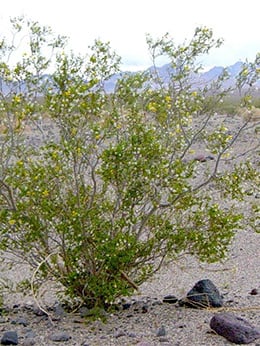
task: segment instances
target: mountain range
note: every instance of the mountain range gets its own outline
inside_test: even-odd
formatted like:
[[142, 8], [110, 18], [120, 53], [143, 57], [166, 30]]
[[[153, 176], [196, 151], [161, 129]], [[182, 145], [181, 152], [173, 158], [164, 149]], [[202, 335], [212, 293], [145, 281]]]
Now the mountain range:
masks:
[[[243, 62], [239, 61], [231, 65], [226, 67], [220, 66], [216, 66], [212, 68], [207, 71], [199, 73], [195, 76], [192, 76], [192, 83], [194, 87], [208, 84], [216, 80], [222, 73], [225, 68], [229, 75], [229, 78], [222, 84], [226, 88], [235, 86], [236, 78], [241, 70]], [[123, 75], [127, 73], [133, 74], [135, 72], [121, 72], [123, 73], [113, 75], [110, 79], [105, 82], [105, 90], [109, 93], [114, 91], [117, 82]], [[157, 67], [157, 71], [159, 76], [162, 80], [167, 82], [167, 79], [169, 79], [169, 71], [172, 69], [170, 64], [166, 64], [160, 67]], [[255, 85], [256, 87], [260, 87], [260, 80], [258, 80]], [[154, 67], [150, 67], [147, 71], [152, 71]]]
[[[224, 69], [224, 66], [216, 66], [207, 71], [196, 74], [190, 76], [192, 83], [192, 87], [195, 89], [209, 84], [215, 81], [220, 76]], [[9, 82], [7, 85], [0, 77], [0, 94], [6, 95], [12, 92], [24, 92], [26, 89], [26, 82], [22, 81], [18, 83]], [[225, 68], [229, 74], [229, 78], [223, 83], [223, 87], [227, 88], [234, 87], [236, 82], [236, 78], [241, 70], [243, 62], [239, 61], [232, 65]], [[104, 88], [107, 93], [112, 93], [115, 89], [117, 83], [120, 78], [127, 74], [133, 75], [137, 72], [122, 72], [112, 76], [112, 77], [104, 82]], [[160, 67], [157, 67], [157, 73], [166, 86], [169, 79], [170, 74], [173, 70], [170, 64], [166, 64]], [[47, 74], [42, 77], [40, 82], [44, 84], [50, 82], [52, 85], [52, 76]], [[254, 85], [256, 88], [260, 88], [260, 78]], [[148, 72], [153, 72], [155, 67], [151, 67], [146, 70]]]

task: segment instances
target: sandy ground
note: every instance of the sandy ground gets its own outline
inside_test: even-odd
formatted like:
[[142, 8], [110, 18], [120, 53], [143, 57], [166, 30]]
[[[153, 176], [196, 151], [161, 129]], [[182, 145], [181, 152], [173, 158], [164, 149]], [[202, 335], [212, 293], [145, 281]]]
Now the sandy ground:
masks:
[[[30, 306], [34, 304], [31, 294], [27, 296], [13, 295], [5, 296], [5, 304], [11, 307], [15, 304], [21, 304], [18, 308], [2, 318], [0, 325], [0, 337], [5, 330], [17, 330], [19, 335], [19, 344], [26, 345], [26, 333], [30, 330], [35, 333], [34, 339], [36, 346], [58, 344], [49, 340], [49, 335], [58, 331], [66, 331], [71, 337], [70, 341], [58, 343], [62, 345], [88, 346], [101, 345], [129, 346], [134, 345], [150, 346], [154, 345], [187, 346], [195, 345], [216, 346], [232, 345], [227, 340], [215, 334], [210, 330], [209, 323], [212, 317], [218, 310], [198, 310], [166, 304], [149, 306], [147, 313], [128, 311], [128, 310], [112, 314], [107, 318], [107, 322], [96, 321], [88, 324], [76, 313], [62, 316], [51, 324], [49, 320], [41, 316], [37, 316], [28, 309], [24, 309], [25, 304]], [[236, 235], [230, 249], [229, 257], [223, 263], [211, 264], [200, 263], [190, 256], [186, 256], [177, 262], [165, 267], [150, 281], [142, 285], [139, 293], [135, 298], [139, 300], [144, 300], [148, 297], [161, 301], [165, 295], [173, 294], [179, 298], [184, 297], [197, 281], [203, 279], [211, 279], [224, 297], [224, 306], [221, 310], [230, 311], [236, 315], [247, 320], [255, 326], [260, 327], [260, 234], [246, 228]], [[252, 133], [248, 132], [240, 141], [237, 150], [242, 147], [247, 149], [259, 143], [259, 134], [252, 137]], [[55, 299], [49, 286], [44, 287], [45, 295], [40, 301], [44, 307], [52, 304]], [[8, 273], [9, 278], [21, 279], [26, 275], [26, 268], [21, 268], [17, 271]], [[16, 317], [25, 317], [29, 323], [27, 327], [11, 324]], [[156, 336], [156, 332], [161, 326], [165, 327], [166, 335], [162, 337]], [[260, 199], [253, 194], [250, 198], [254, 199], [260, 203]], [[255, 163], [259, 162], [259, 153], [253, 159]], [[260, 345], [260, 339], [248, 345]], [[259, 293], [255, 295], [250, 294], [254, 288]], [[246, 201], [241, 207], [246, 209], [248, 206]]]
[[[8, 317], [8, 322], [0, 324], [0, 331], [11, 330], [17, 330], [22, 344], [25, 339], [26, 331], [31, 330], [35, 333], [35, 340], [37, 345], [50, 345], [58, 344], [49, 340], [49, 335], [59, 331], [66, 332], [72, 337], [69, 341], [59, 343], [63, 345], [87, 345], [91, 346], [106, 345], [113, 345], [124, 346], [137, 345], [146, 342], [143, 346], [161, 345], [182, 346], [188, 345], [222, 346], [232, 344], [220, 336], [216, 335], [210, 330], [209, 323], [214, 314], [220, 311], [229, 311], [245, 319], [255, 326], [260, 327], [260, 249], [259, 245], [260, 235], [245, 229], [237, 234], [231, 249], [229, 258], [222, 263], [209, 265], [199, 263], [190, 257], [186, 257], [176, 263], [163, 268], [153, 280], [141, 286], [139, 294], [135, 298], [140, 301], [149, 298], [157, 298], [160, 302], [165, 295], [172, 294], [180, 298], [184, 297], [188, 291], [199, 280], [207, 278], [212, 280], [224, 297], [224, 307], [220, 309], [199, 310], [167, 304], [149, 306], [148, 312], [144, 313], [137, 311], [127, 310], [109, 315], [106, 323], [98, 321], [87, 324], [78, 313], [67, 315], [56, 321], [54, 312], [50, 313], [54, 320], [52, 324], [44, 318], [36, 315], [27, 310], [19, 308], [15, 314], [11, 313]], [[13, 296], [8, 304], [21, 303], [21, 306], [34, 304], [31, 296], [20, 298]], [[10, 323], [18, 317], [25, 317], [30, 324], [27, 328]], [[40, 303], [51, 304], [53, 297], [45, 286], [46, 297]], [[156, 332], [161, 326], [165, 326], [166, 334], [165, 338], [156, 336]], [[258, 295], [250, 295], [253, 289], [257, 289]], [[260, 345], [255, 342], [248, 345]]]

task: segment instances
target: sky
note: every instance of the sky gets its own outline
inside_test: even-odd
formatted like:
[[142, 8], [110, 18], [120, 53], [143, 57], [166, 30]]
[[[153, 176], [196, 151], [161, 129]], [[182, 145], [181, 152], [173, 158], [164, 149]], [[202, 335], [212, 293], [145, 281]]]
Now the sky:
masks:
[[203, 57], [204, 68], [216, 66], [227, 66], [246, 59], [252, 61], [260, 50], [259, 22], [260, 4], [259, 0], [156, 0], [40, 0], [8, 0], [1, 3], [0, 18], [0, 28], [5, 31], [8, 19], [15, 16], [24, 15], [33, 20], [39, 21], [41, 25], [49, 25], [58, 34], [69, 36], [70, 47], [76, 52], [85, 54], [96, 38], [105, 41], [110, 41], [111, 46], [122, 59], [122, 70], [141, 70], [149, 67], [151, 63], [146, 44], [146, 33], [151, 34], [155, 38], [159, 38], [168, 31], [176, 44], [183, 43], [185, 39], [191, 39], [196, 27], [203, 26], [213, 29], [215, 38], [224, 38], [224, 45], [220, 48], [214, 49], [208, 57]]

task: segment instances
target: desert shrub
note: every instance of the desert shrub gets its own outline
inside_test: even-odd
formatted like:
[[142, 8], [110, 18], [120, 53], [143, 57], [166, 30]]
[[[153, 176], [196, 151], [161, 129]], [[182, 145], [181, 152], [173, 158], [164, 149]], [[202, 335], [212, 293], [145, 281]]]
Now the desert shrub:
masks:
[[229, 95], [223, 98], [223, 102], [219, 103], [218, 107], [217, 108], [217, 112], [220, 114], [225, 114], [233, 116], [238, 114], [238, 109], [240, 106], [241, 101], [239, 96], [231, 96]]
[[[213, 127], [208, 126], [225, 91], [221, 87], [226, 75], [221, 76], [217, 83], [194, 90], [189, 77], [201, 71], [196, 62], [199, 56], [220, 45], [220, 41], [214, 39], [210, 29], [198, 28], [190, 42], [177, 46], [168, 35], [158, 40], [146, 37], [154, 67], [148, 72], [125, 75], [119, 80], [114, 93], [107, 95], [103, 83], [119, 70], [120, 60], [108, 44], [96, 40], [87, 57], [78, 56], [64, 51], [64, 40], [49, 38], [52, 32], [28, 21], [30, 51], [24, 61], [11, 68], [7, 63], [1, 62], [2, 79], [10, 87], [7, 94], [2, 89], [1, 120], [5, 127], [1, 137], [0, 217], [3, 260], [8, 261], [7, 252], [32, 266], [40, 283], [51, 277], [63, 285], [65, 294], [73, 299], [78, 298], [91, 308], [106, 306], [120, 296], [129, 294], [161, 268], [162, 264], [186, 253], [196, 256], [203, 261], [217, 261], [224, 257], [235, 232], [242, 224], [242, 212], [235, 208], [235, 204], [220, 205], [215, 197], [222, 193], [229, 202], [244, 199], [242, 186], [245, 181], [253, 186], [259, 184], [259, 175], [251, 164], [235, 165], [233, 172], [220, 165], [239, 136], [247, 127], [246, 121], [233, 137], [221, 121]], [[216, 157], [203, 167], [198, 160], [193, 160], [191, 154], [198, 142]], [[166, 82], [159, 75], [156, 60], [160, 55], [168, 56], [171, 66]], [[40, 138], [36, 145], [29, 135], [24, 133], [24, 127], [27, 122], [34, 125]], [[46, 44], [57, 52], [51, 60], [44, 59], [42, 47]], [[51, 136], [40, 118], [41, 114], [51, 122]], [[48, 78], [42, 79], [51, 62], [55, 70]], [[10, 49], [2, 42], [2, 60]], [[12, 22], [21, 31], [24, 20]], [[214, 99], [209, 99], [214, 91]]]
[[259, 110], [260, 106], [260, 98], [255, 97], [253, 98], [253, 102], [252, 102], [254, 107], [258, 108]]
[[245, 121], [259, 121], [260, 119], [260, 109], [255, 107], [256, 106], [251, 106], [250, 108], [242, 107], [237, 108], [237, 114], [238, 114], [243, 117]]

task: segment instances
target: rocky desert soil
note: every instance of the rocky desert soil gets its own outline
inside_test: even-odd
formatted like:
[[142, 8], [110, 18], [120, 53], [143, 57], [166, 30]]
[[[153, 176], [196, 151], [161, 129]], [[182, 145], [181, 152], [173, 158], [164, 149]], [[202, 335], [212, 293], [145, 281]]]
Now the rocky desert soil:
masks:
[[[46, 282], [38, 299], [38, 303], [48, 311], [49, 317], [43, 314], [39, 310], [35, 301], [31, 295], [9, 294], [4, 296], [4, 303], [6, 310], [0, 317], [0, 339], [5, 331], [17, 331], [19, 345], [35, 345], [39, 346], [66, 345], [84, 346], [113, 345], [124, 346], [128, 345], [151, 346], [163, 345], [168, 346], [189, 346], [194, 345], [217, 346], [232, 345], [229, 341], [213, 332], [209, 327], [209, 323], [214, 314], [220, 311], [229, 311], [240, 317], [245, 319], [260, 329], [260, 233], [254, 232], [246, 227], [237, 233], [231, 246], [228, 258], [221, 263], [211, 264], [200, 263], [191, 256], [185, 256], [171, 265], [166, 266], [150, 281], [142, 285], [137, 295], [128, 300], [133, 304], [127, 309], [118, 311], [106, 316], [106, 323], [100, 320], [87, 323], [82, 310], [72, 313], [66, 313], [58, 303], [52, 283]], [[207, 278], [211, 280], [218, 288], [224, 299], [224, 307], [219, 309], [198, 310], [173, 304], [162, 303], [163, 297], [167, 295], [174, 295], [178, 298], [184, 297], [197, 281]], [[259, 133], [250, 128], [241, 136], [234, 149], [234, 154], [239, 155], [239, 160], [244, 160], [243, 153], [259, 145]], [[16, 281], [29, 275], [27, 268], [22, 266], [17, 266], [16, 270], [10, 271], [1, 268], [1, 278], [8, 277]], [[218, 117], [218, 120], [224, 121], [232, 131], [238, 128], [243, 120], [239, 117]], [[260, 193], [259, 189], [251, 192], [247, 199], [240, 207], [247, 211], [250, 201], [260, 202]], [[259, 166], [259, 148], [251, 156], [252, 163]], [[260, 346], [260, 339], [248, 345]], [[204, 154], [198, 146], [196, 150], [198, 154]], [[232, 165], [227, 161], [225, 165]], [[37, 136], [33, 139], [37, 142]]]

